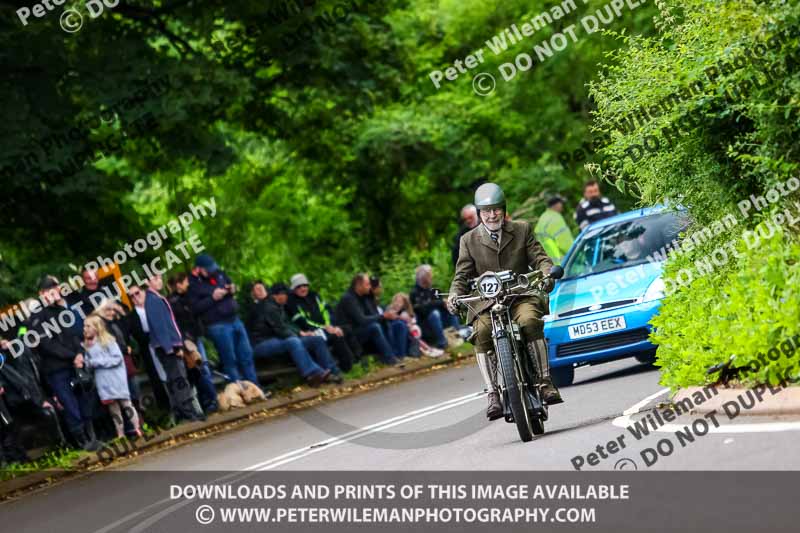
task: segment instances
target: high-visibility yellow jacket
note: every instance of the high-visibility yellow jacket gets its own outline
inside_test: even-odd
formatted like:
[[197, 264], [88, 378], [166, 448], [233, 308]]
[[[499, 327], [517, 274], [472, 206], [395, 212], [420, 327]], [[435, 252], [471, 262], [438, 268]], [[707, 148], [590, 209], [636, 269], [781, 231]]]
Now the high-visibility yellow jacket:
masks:
[[573, 242], [574, 238], [561, 213], [548, 208], [541, 215], [535, 227], [534, 232], [537, 239], [542, 245], [549, 256], [553, 259], [554, 263], [560, 263], [563, 257], [569, 249]]

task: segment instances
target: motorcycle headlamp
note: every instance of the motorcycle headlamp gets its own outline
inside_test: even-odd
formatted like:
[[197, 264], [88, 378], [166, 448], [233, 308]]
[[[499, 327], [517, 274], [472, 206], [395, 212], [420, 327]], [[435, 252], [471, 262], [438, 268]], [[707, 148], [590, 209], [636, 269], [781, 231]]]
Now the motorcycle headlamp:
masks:
[[480, 295], [485, 298], [492, 298], [501, 292], [502, 284], [500, 278], [494, 274], [488, 274], [481, 277], [478, 283], [478, 290]]

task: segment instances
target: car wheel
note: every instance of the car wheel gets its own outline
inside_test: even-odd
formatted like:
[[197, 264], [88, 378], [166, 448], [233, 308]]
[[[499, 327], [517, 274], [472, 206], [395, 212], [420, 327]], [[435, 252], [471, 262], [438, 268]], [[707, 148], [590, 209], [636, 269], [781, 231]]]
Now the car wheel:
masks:
[[635, 359], [641, 363], [646, 364], [651, 364], [655, 363], [656, 359], [656, 353], [652, 351], [651, 352], [647, 352], [635, 355]]
[[563, 387], [571, 385], [574, 380], [574, 367], [570, 365], [561, 367], [551, 368], [551, 376], [556, 387]]

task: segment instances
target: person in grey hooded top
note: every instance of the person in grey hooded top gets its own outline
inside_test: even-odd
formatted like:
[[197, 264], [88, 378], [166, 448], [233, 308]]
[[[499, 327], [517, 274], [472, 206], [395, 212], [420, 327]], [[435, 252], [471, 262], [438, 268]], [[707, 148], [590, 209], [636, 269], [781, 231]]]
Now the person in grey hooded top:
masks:
[[118, 437], [125, 437], [124, 428], [123, 413], [128, 418], [135, 429], [137, 435], [141, 436], [138, 415], [131, 402], [127, 378], [127, 373], [122, 352], [115, 338], [108, 330], [102, 318], [91, 314], [84, 323], [84, 346], [87, 352], [82, 363], [89, 369], [93, 369], [95, 383], [101, 402], [109, 407]]

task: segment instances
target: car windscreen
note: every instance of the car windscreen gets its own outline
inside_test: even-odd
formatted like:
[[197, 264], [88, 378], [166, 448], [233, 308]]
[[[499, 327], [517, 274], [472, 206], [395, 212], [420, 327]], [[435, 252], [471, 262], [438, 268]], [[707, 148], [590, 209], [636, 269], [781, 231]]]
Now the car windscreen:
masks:
[[636, 265], [664, 257], [669, 244], [678, 237], [679, 233], [685, 230], [689, 222], [687, 214], [679, 212], [669, 212], [651, 215], [614, 224], [591, 229], [585, 233], [577, 243], [564, 268], [565, 272], [564, 278], [573, 278]]

